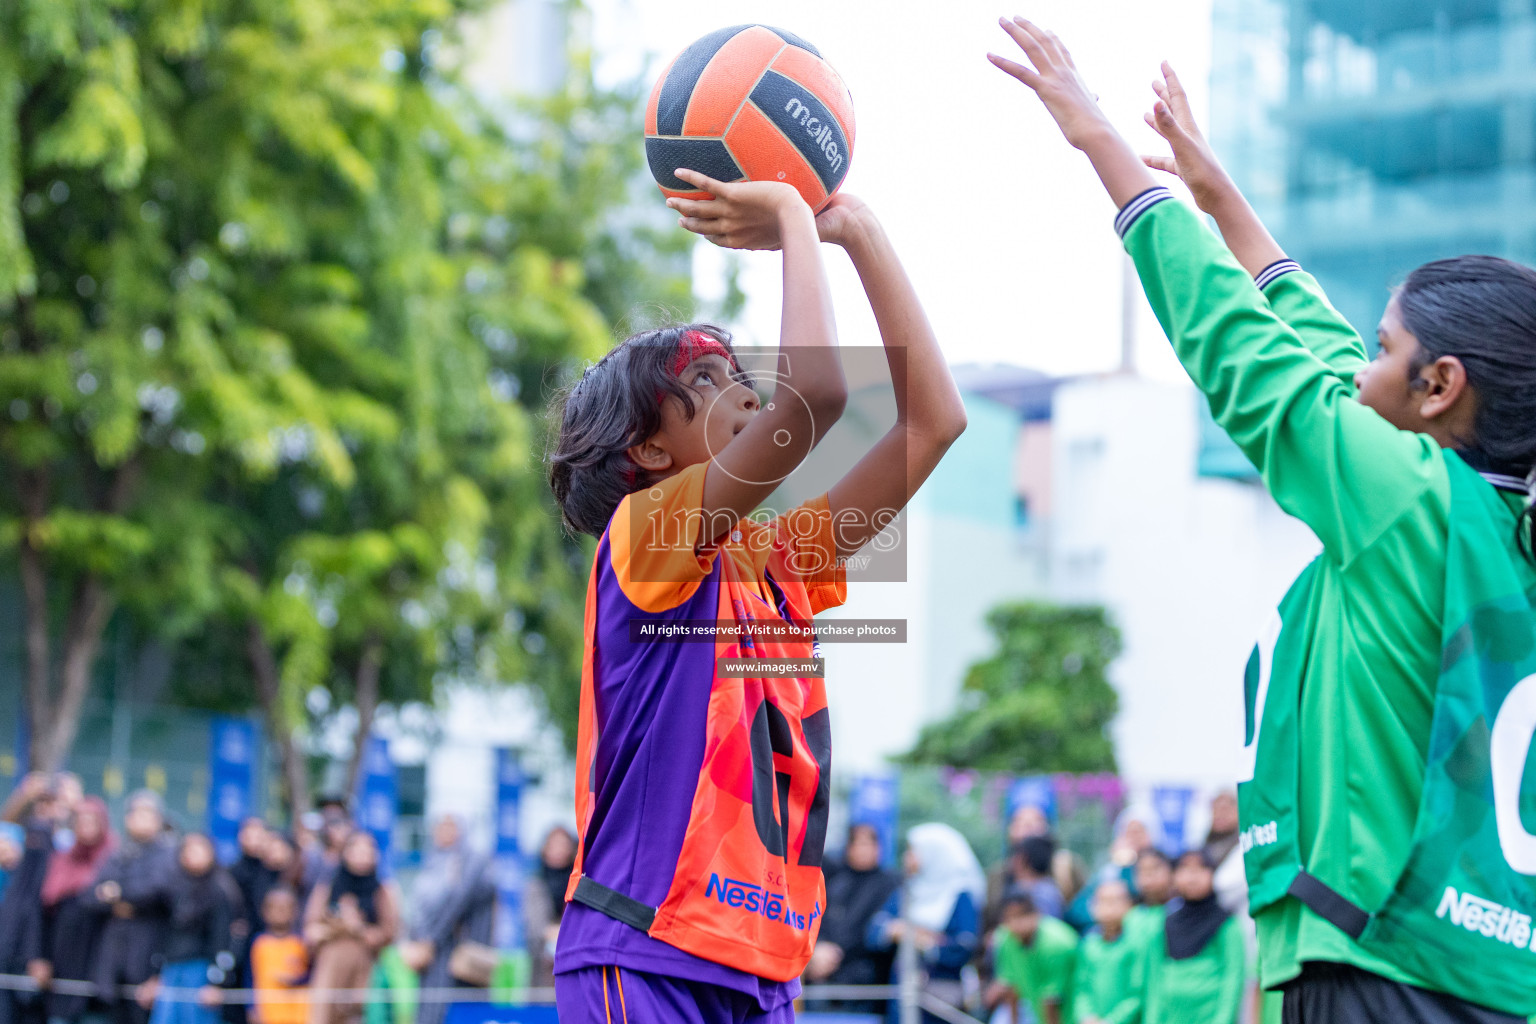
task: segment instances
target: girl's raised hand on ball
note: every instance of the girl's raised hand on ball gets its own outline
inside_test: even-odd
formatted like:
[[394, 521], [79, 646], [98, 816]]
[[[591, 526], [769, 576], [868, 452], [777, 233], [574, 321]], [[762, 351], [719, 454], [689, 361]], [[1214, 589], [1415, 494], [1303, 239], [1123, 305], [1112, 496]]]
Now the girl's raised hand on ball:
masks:
[[667, 200], [667, 206], [679, 213], [681, 226], [722, 247], [755, 250], [775, 250], [781, 248], [783, 219], [801, 212], [808, 217], [811, 211], [795, 187], [783, 182], [761, 181], [719, 182], [701, 173], [687, 169], [678, 169], [675, 176], [712, 195], [711, 199], [695, 200], [673, 197]]
[[1096, 96], [1089, 88], [1076, 68], [1068, 51], [1056, 35], [1037, 26], [1021, 17], [999, 19], [999, 24], [1027, 56], [1032, 68], [990, 52], [987, 57], [995, 66], [1017, 79], [1036, 93], [1058, 125], [1068, 142], [1076, 148], [1083, 149], [1106, 130], [1112, 132], [1113, 128], [1099, 107]]
[[1171, 145], [1172, 156], [1143, 156], [1143, 160], [1148, 166], [1180, 177], [1189, 188], [1198, 208], [1213, 215], [1221, 203], [1237, 191], [1194, 119], [1187, 96], [1175, 72], [1167, 62], [1161, 64], [1162, 80], [1153, 82], [1152, 87], [1158, 98], [1151, 113], [1145, 115], [1145, 121]]
[[816, 216], [816, 225], [820, 241], [832, 244], [846, 245], [852, 235], [868, 224], [873, 217], [872, 210], [860, 199], [846, 193], [835, 194]]

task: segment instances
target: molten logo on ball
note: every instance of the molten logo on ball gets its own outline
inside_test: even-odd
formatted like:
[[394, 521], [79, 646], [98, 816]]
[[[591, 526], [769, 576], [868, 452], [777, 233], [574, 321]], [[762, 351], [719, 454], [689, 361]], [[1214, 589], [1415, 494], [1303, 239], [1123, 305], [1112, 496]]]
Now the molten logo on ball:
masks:
[[830, 172], [835, 174], [841, 169], [844, 159], [834, 139], [833, 129], [829, 126], [823, 125], [820, 119], [812, 115], [811, 108], [807, 106], [798, 98], [790, 98], [785, 106], [785, 112], [793, 119], [797, 120], [813, 138], [827, 159]]

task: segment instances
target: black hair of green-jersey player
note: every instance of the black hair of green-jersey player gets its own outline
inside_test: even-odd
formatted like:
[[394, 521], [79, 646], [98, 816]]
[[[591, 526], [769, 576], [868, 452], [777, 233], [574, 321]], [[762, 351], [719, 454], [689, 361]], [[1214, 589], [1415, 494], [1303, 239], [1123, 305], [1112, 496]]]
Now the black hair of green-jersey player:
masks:
[[[1536, 501], [1536, 270], [1506, 259], [1484, 255], [1469, 255], [1429, 262], [1412, 271], [1395, 294], [1402, 326], [1416, 338], [1422, 351], [1410, 372], [1416, 378], [1424, 366], [1444, 356], [1453, 356], [1464, 365], [1468, 383], [1476, 397], [1473, 446], [1496, 469], [1513, 471], [1526, 478], [1528, 490]], [[1534, 560], [1532, 528], [1536, 521], [1536, 504], [1525, 511], [1519, 535], [1520, 547]]]

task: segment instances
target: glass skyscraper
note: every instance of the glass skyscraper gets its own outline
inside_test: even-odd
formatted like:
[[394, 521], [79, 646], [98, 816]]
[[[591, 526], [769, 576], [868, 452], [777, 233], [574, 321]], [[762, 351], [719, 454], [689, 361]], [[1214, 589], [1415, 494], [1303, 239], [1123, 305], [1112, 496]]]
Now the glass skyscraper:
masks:
[[1536, 20], [1529, 0], [1215, 0], [1210, 137], [1287, 252], [1318, 277], [1338, 308], [1370, 340], [1391, 288], [1420, 262], [1477, 251], [1536, 264]]

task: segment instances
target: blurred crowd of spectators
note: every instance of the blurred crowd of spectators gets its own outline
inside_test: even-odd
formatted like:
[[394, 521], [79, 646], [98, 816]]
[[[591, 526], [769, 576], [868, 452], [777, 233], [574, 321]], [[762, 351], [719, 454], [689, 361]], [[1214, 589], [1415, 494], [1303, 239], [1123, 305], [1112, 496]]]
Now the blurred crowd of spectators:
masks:
[[[1235, 1024], [1245, 1016], [1253, 979], [1251, 922], [1247, 919], [1236, 798], [1226, 791], [1212, 800], [1210, 832], [1203, 843], [1188, 849], [1170, 847], [1151, 809], [1134, 806], [1119, 817], [1114, 841], [1094, 865], [1058, 845], [1046, 816], [1037, 807], [1021, 807], [1009, 823], [1007, 852], [986, 871], [961, 833], [942, 823], [920, 824], [907, 832], [901, 872], [883, 869], [879, 834], [872, 826], [856, 824], [850, 830], [841, 862], [827, 871], [828, 900], [819, 942], [804, 977], [809, 984], [897, 984], [897, 946], [906, 937], [915, 944], [921, 985], [932, 997], [998, 1024]], [[895, 1015], [884, 1001], [847, 1000], [810, 1005], [817, 1008]]]
[[[414, 997], [422, 989], [487, 987], [503, 959], [490, 944], [498, 894], [489, 858], [472, 850], [456, 817], [439, 818], [407, 901], [383, 864], [373, 835], [355, 826], [342, 800], [326, 800], [289, 833], [253, 816], [240, 827], [238, 860], [223, 866], [208, 834], [173, 830], [159, 794], [144, 789], [129, 796], [120, 828], [114, 828], [103, 800], [85, 795], [77, 777], [63, 774], [26, 776], [0, 809], [0, 977], [0, 1024], [331, 1024], [400, 1024], [442, 1024], [446, 1000]], [[519, 983], [552, 985], [552, 954], [576, 843], [570, 831], [558, 827], [547, 835], [521, 900], [532, 969]], [[366, 999], [366, 992], [383, 988], [399, 994], [395, 999]], [[310, 999], [313, 990], [342, 990], [350, 995]]]
[[[107, 806], [67, 774], [26, 777], [0, 809], [0, 977], [0, 1024], [359, 1024], [442, 1024], [448, 998], [414, 998], [421, 991], [490, 986], [501, 959], [491, 944], [498, 895], [490, 857], [471, 848], [456, 817], [440, 818], [407, 899], [382, 864], [373, 835], [356, 827], [341, 800], [325, 801], [290, 833], [251, 817], [239, 829], [237, 859], [224, 866], [207, 834], [172, 830], [160, 797], [148, 789], [129, 796], [119, 828], [110, 821]], [[827, 870], [827, 907], [805, 981], [814, 985], [885, 985], [899, 982], [897, 950], [903, 939], [915, 945], [921, 985], [931, 996], [999, 1024], [1237, 1024], [1251, 983], [1251, 939], [1246, 915], [1235, 797], [1225, 792], [1213, 800], [1208, 838], [1192, 849], [1170, 849], [1151, 811], [1133, 807], [1117, 822], [1115, 840], [1094, 865], [1058, 845], [1045, 814], [1022, 807], [1009, 823], [1007, 852], [986, 871], [963, 835], [944, 823], [920, 824], [906, 833], [901, 871], [887, 869], [878, 831], [854, 824], [838, 862]], [[552, 985], [553, 954], [576, 837], [558, 827], [547, 834], [523, 890], [522, 915], [530, 968], [519, 984]], [[810, 1008], [894, 1015], [894, 1003], [869, 999], [809, 1003]]]

